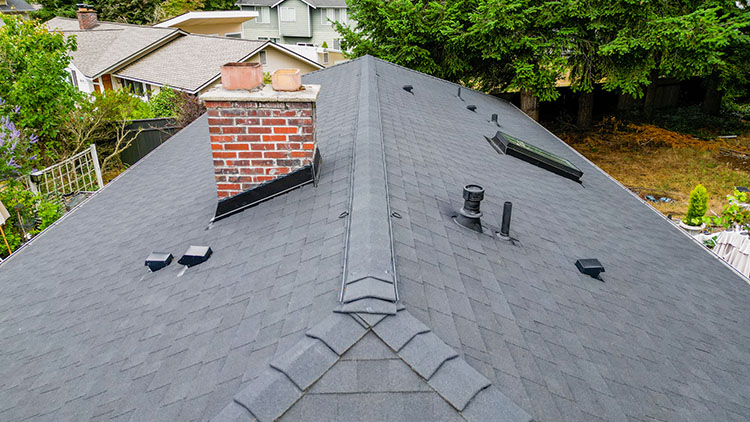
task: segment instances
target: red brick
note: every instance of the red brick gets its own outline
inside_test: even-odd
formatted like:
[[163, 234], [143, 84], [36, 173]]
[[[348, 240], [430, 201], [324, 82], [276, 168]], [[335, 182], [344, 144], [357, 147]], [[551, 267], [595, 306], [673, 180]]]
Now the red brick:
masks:
[[218, 117], [219, 115], [219, 110], [215, 109], [211, 109], [207, 110], [207, 115], [210, 117]]
[[213, 158], [236, 158], [236, 154], [235, 152], [213, 151], [212, 154]]
[[237, 153], [239, 159], [240, 158], [261, 158], [262, 156], [262, 152], [260, 151], [248, 151], [246, 152], [242, 151]]
[[271, 175], [277, 175], [290, 173], [291, 169], [287, 167], [273, 167], [271, 168], [267, 168], [266, 170], [266, 174]]
[[257, 142], [261, 141], [261, 139], [260, 135], [239, 135], [236, 137], [238, 142]]
[[213, 163], [215, 167], [221, 167], [225, 165], [223, 160], [213, 160]]
[[290, 152], [286, 151], [266, 151], [268, 152], [264, 152], [264, 158], [288, 158]]
[[212, 143], [211, 145], [211, 149], [214, 150], [221, 150], [222, 148], [222, 144], [218, 143]]
[[265, 142], [282, 142], [287, 140], [287, 136], [285, 135], [263, 135], [261, 139]]
[[311, 126], [312, 124], [312, 119], [308, 118], [304, 119], [289, 119], [288, 122], [289, 125], [302, 126], [306, 125]]
[[306, 151], [291, 151], [290, 156], [294, 158], [312, 158], [312, 152], [313, 151], [310, 150]]
[[253, 181], [253, 177], [239, 177], [238, 180], [238, 182], [247, 183], [252, 183]]
[[312, 110], [308, 109], [309, 110], [302, 110], [299, 112], [299, 116], [306, 117], [311, 117], [312, 115]]
[[222, 133], [227, 134], [243, 134], [247, 131], [245, 127], [232, 126], [230, 127], [222, 127]]
[[237, 125], [260, 125], [260, 119], [256, 118], [236, 118], [238, 119], [235, 119]]
[[296, 116], [296, 111], [292, 110], [274, 110], [273, 112], [273, 116], [290, 117]]
[[275, 144], [269, 143], [255, 143], [251, 144], [251, 149], [254, 150], [274, 150], [275, 148]]
[[291, 142], [312, 142], [312, 135], [310, 134], [306, 134], [302, 135], [289, 135], [287, 139]]
[[208, 101], [206, 101], [206, 102], [206, 107], [208, 108], [227, 107], [231, 107], [231, 103], [229, 102]]
[[229, 196], [229, 193], [225, 191], [218, 191], [217, 194], [218, 198], [225, 198]]
[[225, 142], [232, 142], [235, 140], [234, 136], [228, 135], [212, 135], [210, 136], [211, 142], [220, 142], [218, 143]]
[[263, 125], [268, 125], [277, 126], [282, 125], [280, 126], [286, 125], [286, 119], [263, 119], [262, 122]]
[[207, 123], [211, 126], [215, 126], [234, 125], [234, 119], [230, 118], [209, 118]]
[[296, 134], [299, 128], [295, 127], [274, 127], [273, 130], [274, 133], [283, 134]]
[[209, 133], [221, 133], [221, 127], [215, 126], [210, 126], [209, 129]]
[[245, 167], [250, 166], [250, 160], [235, 160], [233, 161], [232, 162], [232, 166], [239, 167]]
[[221, 190], [236, 190], [240, 189], [240, 185], [239, 184], [225, 183], [219, 183], [218, 185], [217, 183], [217, 188]]
[[247, 129], [247, 133], [255, 133], [259, 134], [270, 133], [273, 131], [270, 127], [248, 127]]
[[302, 129], [302, 133], [311, 134], [313, 133], [313, 127], [311, 126], [304, 126], [300, 128]]
[[276, 145], [276, 149], [279, 150], [297, 150], [301, 148], [301, 144], [299, 143], [277, 143]]
[[246, 174], [250, 175], [259, 174], [263, 174], [264, 172], [263, 168], [259, 167], [254, 167], [256, 168], [241, 168], [240, 171], [241, 174]]
[[255, 176], [256, 182], [264, 182], [273, 180], [277, 177], [271, 176]]
[[221, 109], [220, 113], [222, 117], [231, 117], [246, 116], [247, 112], [245, 109]]
[[265, 167], [269, 167], [274, 165], [274, 160], [252, 160], [252, 165], [254, 166]]
[[304, 150], [313, 150], [314, 148], [314, 144], [312, 143], [304, 143], [302, 146]]
[[227, 143], [223, 144], [225, 150], [249, 150], [249, 144], [243, 143]]

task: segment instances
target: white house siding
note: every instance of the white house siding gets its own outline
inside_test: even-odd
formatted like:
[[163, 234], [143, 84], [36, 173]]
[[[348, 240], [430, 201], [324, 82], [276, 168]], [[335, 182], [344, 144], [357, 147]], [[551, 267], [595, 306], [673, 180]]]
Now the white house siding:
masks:
[[[325, 25], [322, 22], [322, 15], [326, 9], [323, 8], [313, 9], [311, 14], [312, 36], [308, 42], [321, 46], [325, 41], [329, 49], [334, 49], [334, 39], [340, 39], [341, 37], [335, 29], [335, 24]], [[334, 11], [335, 21], [341, 21], [344, 9], [335, 8]], [[352, 23], [351, 19], [347, 19], [347, 20], [351, 26]]]

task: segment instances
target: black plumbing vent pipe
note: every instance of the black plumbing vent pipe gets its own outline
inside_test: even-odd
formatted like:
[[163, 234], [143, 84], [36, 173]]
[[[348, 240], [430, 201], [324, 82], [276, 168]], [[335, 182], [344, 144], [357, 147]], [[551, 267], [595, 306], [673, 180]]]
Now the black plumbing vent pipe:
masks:
[[482, 232], [480, 204], [484, 197], [484, 188], [478, 185], [470, 184], [463, 187], [463, 194], [464, 204], [456, 218], [457, 223], [469, 229], [480, 233]]
[[461, 87], [459, 86], [458, 88], [457, 97], [463, 101], [464, 101], [464, 100], [461, 95]]
[[512, 210], [512, 202], [505, 202], [504, 204], [501, 229], [499, 234], [501, 238], [510, 239], [510, 226]]

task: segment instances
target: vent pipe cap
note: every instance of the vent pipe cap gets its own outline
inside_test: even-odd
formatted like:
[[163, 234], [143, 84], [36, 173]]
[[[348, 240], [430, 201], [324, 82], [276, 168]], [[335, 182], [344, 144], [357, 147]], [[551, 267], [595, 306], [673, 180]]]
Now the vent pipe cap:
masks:
[[183, 265], [190, 267], [194, 266], [206, 261], [212, 254], [211, 248], [207, 246], [190, 246], [183, 256], [179, 259], [178, 264]]
[[482, 231], [481, 220], [482, 213], [480, 210], [480, 203], [484, 197], [484, 188], [478, 185], [470, 184], [463, 187], [463, 194], [464, 204], [456, 218], [457, 223], [471, 230], [481, 233]]
[[167, 266], [171, 263], [173, 259], [173, 255], [171, 253], [163, 252], [151, 252], [147, 258], [145, 262], [145, 266], [148, 266], [151, 272], [157, 271]]
[[509, 233], [510, 228], [512, 209], [512, 203], [508, 201], [504, 203], [503, 213], [502, 218], [502, 224], [499, 236], [505, 239], [510, 239], [510, 231]]
[[575, 263], [576, 266], [581, 273], [585, 274], [597, 279], [600, 279], [599, 274], [605, 271], [603, 266], [598, 259], [578, 259]]

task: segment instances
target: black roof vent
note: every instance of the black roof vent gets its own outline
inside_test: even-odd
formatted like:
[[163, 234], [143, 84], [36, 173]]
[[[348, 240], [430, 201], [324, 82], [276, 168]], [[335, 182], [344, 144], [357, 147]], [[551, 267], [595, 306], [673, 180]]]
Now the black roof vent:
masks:
[[491, 120], [490, 122], [494, 123], [499, 127], [501, 126], [498, 121], [498, 114], [492, 114], [491, 116]]
[[194, 266], [206, 261], [212, 254], [211, 248], [207, 246], [190, 246], [183, 256], [179, 259], [178, 264], [183, 265], [190, 267]]
[[463, 101], [464, 101], [464, 100], [461, 95], [461, 87], [459, 86], [458, 88], [457, 97]]
[[512, 210], [512, 202], [505, 202], [504, 204], [501, 229], [500, 228], [499, 236], [504, 239], [510, 239], [510, 226]]
[[477, 105], [467, 105], [466, 108], [471, 111], [474, 112], [475, 112], [477, 107], [475, 106]]
[[605, 272], [604, 268], [598, 259], [578, 259], [575, 263], [576, 266], [581, 273], [585, 274], [597, 279], [601, 280], [600, 273]]
[[480, 208], [480, 203], [484, 197], [484, 188], [478, 185], [470, 184], [463, 187], [463, 194], [464, 204], [455, 220], [460, 225], [477, 232], [482, 233], [482, 228], [480, 219], [482, 215]]
[[406, 91], [413, 94], [412, 89], [413, 91], [413, 86], [411, 85], [404, 85], [402, 88]]
[[552, 172], [580, 183], [583, 172], [568, 160], [521, 140], [508, 135], [501, 131], [497, 131], [494, 137], [488, 140], [496, 149], [504, 154], [511, 155]]
[[150, 271], [154, 272], [159, 270], [167, 266], [171, 263], [173, 259], [173, 255], [171, 253], [161, 252], [152, 252], [147, 258], [144, 265], [149, 267]]

